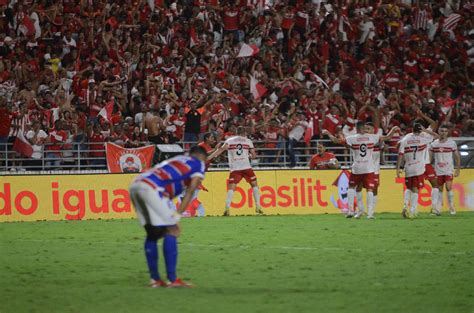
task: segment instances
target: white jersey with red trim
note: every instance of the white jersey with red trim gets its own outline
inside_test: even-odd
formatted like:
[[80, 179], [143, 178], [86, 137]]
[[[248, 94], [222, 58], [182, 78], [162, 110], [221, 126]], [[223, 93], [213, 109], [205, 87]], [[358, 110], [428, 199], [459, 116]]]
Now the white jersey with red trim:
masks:
[[352, 174], [361, 174], [374, 173], [375, 169], [373, 152], [375, 145], [380, 141], [380, 136], [376, 134], [355, 134], [357, 135], [350, 136], [346, 138], [346, 142], [350, 149], [353, 160], [352, 169]]
[[434, 163], [434, 167], [436, 172], [436, 175], [440, 176], [445, 175], [454, 175], [454, 162], [453, 153], [457, 151], [457, 145], [455, 141], [451, 139], [447, 139], [446, 141], [442, 142], [438, 139], [432, 142], [430, 146], [430, 150], [433, 154]]
[[[379, 173], [380, 169], [380, 158], [381, 154], [382, 142], [378, 142], [374, 147], [373, 153], [374, 165], [374, 173], [377, 174]], [[381, 128], [378, 128], [375, 134], [379, 136], [379, 137], [383, 135], [383, 132]]]
[[400, 142], [399, 153], [403, 158], [404, 162], [405, 176], [408, 177], [418, 176], [424, 174], [426, 161], [425, 162], [428, 146], [433, 139], [426, 136], [419, 135], [411, 133], [405, 136]]
[[251, 140], [245, 137], [239, 136], [234, 136], [227, 139], [224, 143], [227, 145], [228, 159], [230, 171], [244, 170], [251, 168], [249, 157], [249, 150], [255, 148]]
[[[424, 132], [423, 132], [419, 135], [426, 138], [429, 139], [430, 144], [432, 141], [433, 143], [434, 138], [431, 134]], [[430, 156], [427, 149], [425, 156], [425, 164], [429, 164], [431, 163]], [[432, 130], [429, 126], [428, 130]]]

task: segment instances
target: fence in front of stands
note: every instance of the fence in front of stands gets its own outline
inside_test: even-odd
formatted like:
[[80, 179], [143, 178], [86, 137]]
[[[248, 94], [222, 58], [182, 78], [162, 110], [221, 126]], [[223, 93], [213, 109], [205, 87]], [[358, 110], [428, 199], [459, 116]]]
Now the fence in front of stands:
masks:
[[[39, 159], [25, 158], [13, 151], [13, 144], [0, 144], [0, 172], [18, 173], [36, 171], [44, 172], [59, 171], [69, 172], [84, 171], [107, 172], [105, 152], [105, 145], [84, 142], [68, 144], [69, 148], [56, 151], [49, 150], [50, 145], [46, 144], [42, 147]], [[253, 141], [258, 157], [252, 161], [253, 168], [287, 168], [291, 165], [286, 141]], [[328, 151], [334, 153], [342, 167], [348, 167], [353, 163], [348, 149], [342, 146], [333, 144], [326, 140], [311, 141], [308, 147], [302, 142], [295, 148], [296, 162], [296, 167], [307, 167], [312, 156], [317, 153], [317, 142], [322, 143]], [[455, 138], [460, 150], [463, 167], [474, 167], [474, 137]], [[394, 147], [385, 146], [381, 159], [382, 167], [395, 167], [397, 155]], [[229, 168], [225, 153], [211, 164], [211, 169], [222, 169]], [[185, 149], [192, 143], [178, 143]], [[100, 145], [101, 149], [93, 150], [92, 145], [96, 147]]]

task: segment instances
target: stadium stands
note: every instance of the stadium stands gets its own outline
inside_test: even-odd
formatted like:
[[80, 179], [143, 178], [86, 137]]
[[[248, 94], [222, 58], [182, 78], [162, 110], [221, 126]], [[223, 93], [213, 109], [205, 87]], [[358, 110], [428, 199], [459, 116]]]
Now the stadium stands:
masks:
[[[103, 158], [102, 142], [107, 141], [129, 147], [137, 147], [149, 141], [155, 144], [196, 141], [206, 132], [215, 132], [220, 140], [233, 134], [237, 126], [247, 126], [251, 131], [253, 140], [263, 140], [262, 147], [284, 151], [287, 143], [295, 140], [301, 149], [310, 144], [297, 128], [301, 119], [308, 123], [311, 139], [320, 139], [323, 127], [333, 133], [352, 131], [356, 120], [380, 120], [380, 127], [385, 131], [397, 124], [405, 134], [416, 117], [449, 125], [453, 136], [472, 136], [474, 132], [473, 96], [474, 44], [473, 1], [433, 1], [412, 5], [410, 0], [395, 1], [274, 1], [250, 0], [237, 2], [213, 0], [153, 1], [0, 0], [0, 153], [18, 137], [25, 137], [42, 158], [34, 153], [28, 165], [64, 163], [78, 155], [65, 152], [73, 148], [90, 149], [89, 158]], [[10, 168], [23, 166], [12, 157]], [[393, 145], [388, 144], [386, 152], [393, 152]], [[85, 160], [93, 166], [97, 160]]]

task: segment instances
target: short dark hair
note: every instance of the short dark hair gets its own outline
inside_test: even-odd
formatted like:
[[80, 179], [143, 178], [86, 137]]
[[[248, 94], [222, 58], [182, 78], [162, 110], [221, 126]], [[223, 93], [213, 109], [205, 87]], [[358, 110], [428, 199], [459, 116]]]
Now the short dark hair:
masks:
[[371, 122], [366, 122], [365, 125], [368, 126], [375, 127], [373, 123]]
[[191, 155], [200, 154], [207, 156], [207, 152], [206, 151], [203, 147], [195, 145], [196, 146], [191, 147], [189, 151], [190, 156]]
[[357, 126], [356, 124], [357, 129], [364, 127], [366, 125], [365, 122], [359, 121], [361, 122], [357, 122]]
[[209, 133], [205, 133], [203, 137], [204, 141], [208, 140], [210, 137], [214, 137], [214, 134], [211, 132], [207, 132]]
[[416, 133], [420, 133], [422, 131], [423, 127], [420, 123], [416, 122], [413, 125], [413, 132]]
[[439, 127], [441, 130], [441, 128], [445, 128], [445, 129], [449, 130], [450, 128], [448, 125], [444, 124]]
[[243, 126], [239, 126], [237, 129], [237, 133], [238, 135], [242, 134], [246, 132], [246, 128]]

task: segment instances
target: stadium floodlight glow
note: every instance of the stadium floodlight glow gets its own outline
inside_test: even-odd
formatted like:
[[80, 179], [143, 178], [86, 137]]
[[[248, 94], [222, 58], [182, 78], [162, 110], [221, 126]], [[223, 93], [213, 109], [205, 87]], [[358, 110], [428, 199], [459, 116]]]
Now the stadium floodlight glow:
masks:
[[461, 151], [460, 154], [462, 156], [468, 156], [469, 154], [469, 152], [465, 151]]
[[468, 149], [468, 145], [466, 144], [464, 144], [459, 147], [462, 149]]

